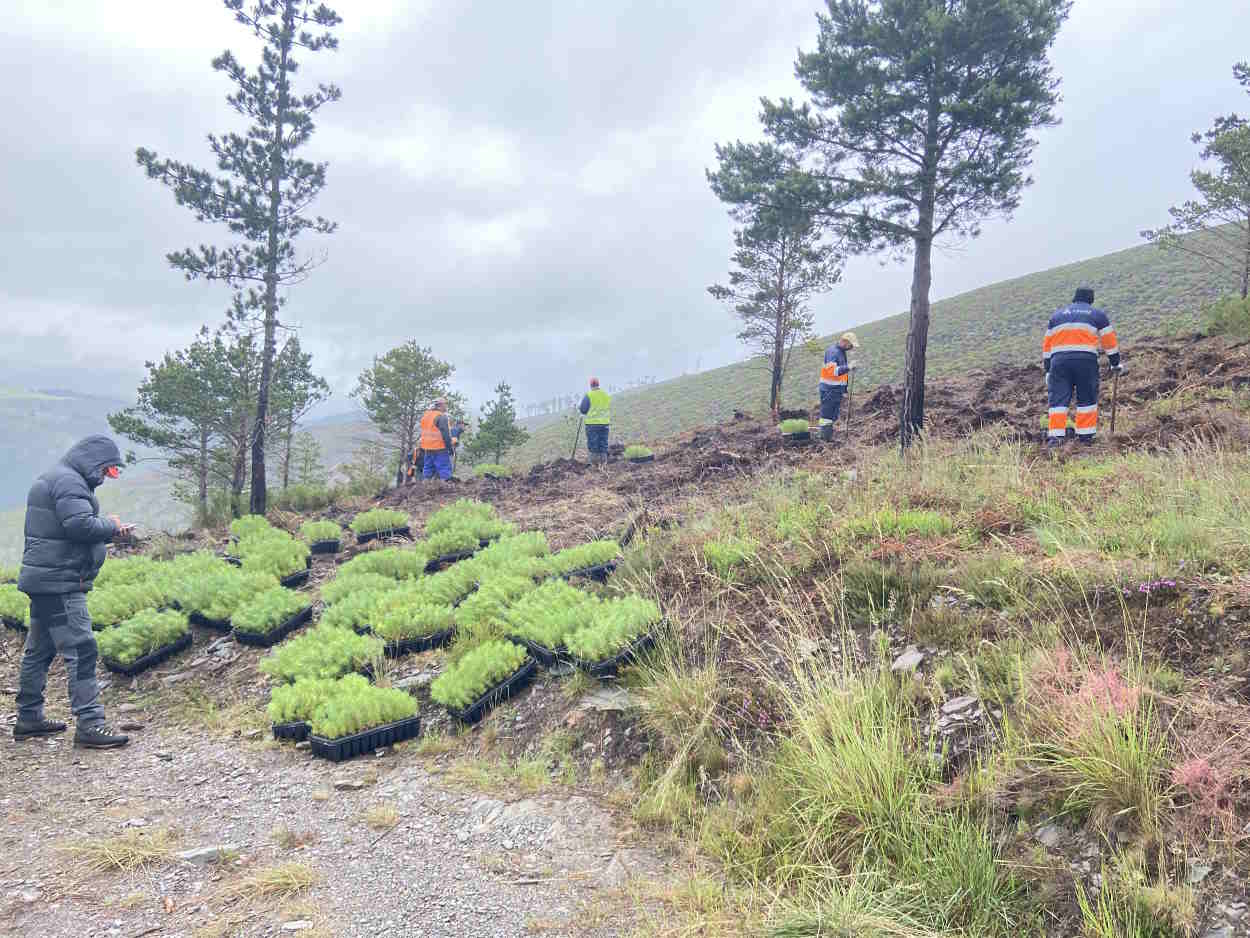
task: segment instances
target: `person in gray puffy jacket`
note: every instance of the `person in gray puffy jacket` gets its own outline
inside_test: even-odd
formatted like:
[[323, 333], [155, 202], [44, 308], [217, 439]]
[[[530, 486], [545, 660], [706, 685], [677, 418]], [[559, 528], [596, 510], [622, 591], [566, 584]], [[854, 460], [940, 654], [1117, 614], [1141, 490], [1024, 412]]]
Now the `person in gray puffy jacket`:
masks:
[[44, 715], [44, 694], [49, 666], [58, 653], [65, 662], [71, 707], [76, 722], [75, 745], [87, 748], [115, 748], [126, 745], [129, 738], [110, 729], [105, 723], [96, 676], [97, 646], [85, 599], [107, 555], [108, 543], [129, 535], [132, 526], [123, 524], [116, 516], [101, 519], [94, 491], [107, 478], [118, 478], [123, 458], [116, 444], [107, 436], [89, 436], [73, 446], [59, 463], [36, 479], [28, 495], [24, 529], [25, 541], [18, 587], [31, 598], [30, 623], [21, 666], [14, 738], [19, 740], [64, 732], [66, 724], [47, 720]]

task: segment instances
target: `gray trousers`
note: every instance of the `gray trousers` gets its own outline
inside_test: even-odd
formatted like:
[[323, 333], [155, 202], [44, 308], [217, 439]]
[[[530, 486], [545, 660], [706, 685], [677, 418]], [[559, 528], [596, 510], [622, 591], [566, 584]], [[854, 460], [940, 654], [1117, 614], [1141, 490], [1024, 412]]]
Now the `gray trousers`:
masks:
[[60, 654], [65, 664], [71, 708], [79, 727], [104, 722], [104, 712], [100, 703], [96, 671], [98, 652], [84, 593], [40, 594], [31, 596], [30, 624], [20, 670], [19, 691], [16, 700], [19, 722], [36, 722], [44, 719], [44, 693], [49, 668], [56, 655]]

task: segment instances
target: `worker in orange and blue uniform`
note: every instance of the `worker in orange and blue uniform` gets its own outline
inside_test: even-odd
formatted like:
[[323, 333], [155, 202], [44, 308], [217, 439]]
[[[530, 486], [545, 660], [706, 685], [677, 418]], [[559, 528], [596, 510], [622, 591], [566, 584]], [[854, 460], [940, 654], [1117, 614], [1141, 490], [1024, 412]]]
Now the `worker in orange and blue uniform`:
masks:
[[440, 479], [446, 481], [452, 477], [452, 465], [450, 455], [453, 444], [447, 412], [447, 401], [443, 398], [435, 402], [433, 407], [425, 412], [420, 423], [420, 447], [424, 454], [423, 479], [431, 479], [436, 472]]
[[848, 388], [850, 373], [856, 369], [856, 365], [848, 360], [847, 351], [858, 347], [857, 336], [849, 331], [842, 334], [837, 343], [826, 349], [820, 375], [819, 383], [821, 407], [820, 416], [821, 438], [827, 442], [833, 439], [834, 426], [838, 418], [844, 395]]
[[1094, 307], [1094, 291], [1086, 286], [1076, 290], [1073, 302], [1055, 312], [1050, 318], [1043, 342], [1043, 360], [1048, 390], [1048, 446], [1057, 446], [1066, 436], [1067, 414], [1074, 390], [1077, 398], [1076, 433], [1081, 444], [1091, 445], [1095, 439], [1098, 415], [1099, 373], [1099, 353], [1106, 353], [1112, 371], [1122, 370], [1117, 337], [1106, 313]]

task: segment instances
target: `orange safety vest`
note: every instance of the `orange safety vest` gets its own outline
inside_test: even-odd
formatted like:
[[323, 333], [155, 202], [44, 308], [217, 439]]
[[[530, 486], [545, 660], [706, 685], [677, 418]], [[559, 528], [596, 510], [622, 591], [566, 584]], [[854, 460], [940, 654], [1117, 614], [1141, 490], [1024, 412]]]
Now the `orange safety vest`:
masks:
[[420, 437], [420, 448], [425, 451], [440, 451], [446, 448], [440, 431], [436, 425], [437, 419], [444, 414], [439, 411], [431, 409], [426, 411], [421, 420], [420, 425], [421, 432]]
[[830, 362], [823, 365], [820, 372], [820, 383], [826, 385], [831, 385], [835, 387], [846, 387], [849, 383], [849, 372], [841, 375], [836, 374], [838, 366], [836, 362]]

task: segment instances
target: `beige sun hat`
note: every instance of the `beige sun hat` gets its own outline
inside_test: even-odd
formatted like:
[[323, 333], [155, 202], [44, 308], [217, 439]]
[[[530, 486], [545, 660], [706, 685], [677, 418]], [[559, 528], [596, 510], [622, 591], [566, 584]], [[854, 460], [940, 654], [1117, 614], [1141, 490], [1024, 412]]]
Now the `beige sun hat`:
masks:
[[848, 342], [852, 348], [858, 348], [859, 344], [857, 337], [853, 331], [845, 331], [839, 338]]

